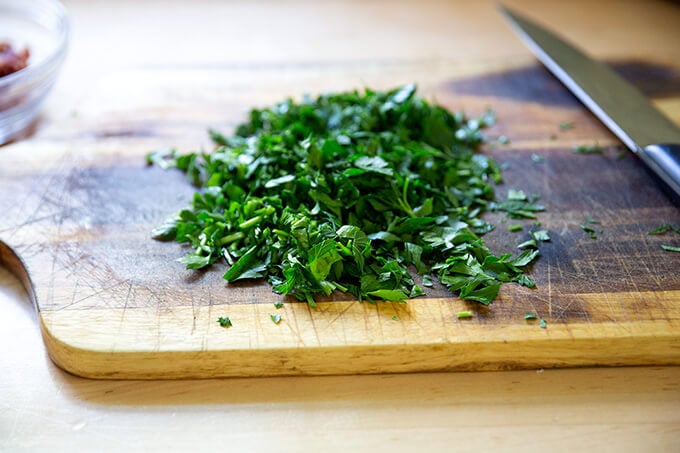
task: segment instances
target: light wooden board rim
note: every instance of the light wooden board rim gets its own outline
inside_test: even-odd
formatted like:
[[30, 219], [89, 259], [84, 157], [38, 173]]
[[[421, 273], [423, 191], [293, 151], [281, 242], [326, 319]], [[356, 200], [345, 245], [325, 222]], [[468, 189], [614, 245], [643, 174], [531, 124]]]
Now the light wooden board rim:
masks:
[[[212, 306], [196, 314], [192, 307], [177, 307], [166, 313], [141, 310], [102, 309], [82, 311], [40, 311], [41, 330], [50, 355], [59, 366], [75, 374], [92, 378], [197, 378], [239, 376], [363, 374], [394, 372], [570, 367], [577, 366], [665, 365], [680, 364], [680, 321], [676, 319], [607, 323], [599, 323], [595, 330], [588, 322], [550, 323], [546, 329], [520, 319], [502, 326], [486, 325], [475, 320], [455, 320], [455, 303], [448, 299], [410, 300], [407, 310], [399, 304], [361, 304], [357, 302], [322, 303], [313, 313], [303, 304], [288, 304], [280, 311], [268, 304]], [[235, 326], [222, 329], [215, 320], [227, 307]], [[452, 311], [451, 323], [441, 323], [441, 310]], [[276, 312], [284, 317], [280, 324], [274, 324], [268, 317]], [[669, 303], [680, 300], [680, 292], [667, 292]], [[439, 331], [432, 331], [434, 317], [440, 320]], [[430, 327], [428, 333], [419, 328], [417, 319]], [[356, 326], [359, 318], [372, 325]], [[405, 319], [392, 320], [393, 312]], [[372, 332], [375, 341], [366, 338]]]

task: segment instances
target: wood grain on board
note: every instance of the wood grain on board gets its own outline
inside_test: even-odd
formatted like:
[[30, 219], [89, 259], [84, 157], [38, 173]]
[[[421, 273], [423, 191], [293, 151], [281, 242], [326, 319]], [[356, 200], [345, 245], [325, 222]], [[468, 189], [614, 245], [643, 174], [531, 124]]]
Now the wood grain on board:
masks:
[[[680, 364], [680, 254], [662, 251], [660, 244], [678, 245], [680, 236], [648, 236], [647, 231], [663, 223], [680, 224], [680, 213], [631, 154], [620, 159], [617, 140], [542, 67], [525, 63], [456, 65], [439, 60], [410, 62], [218, 66], [197, 69], [159, 68], [117, 74], [103, 81], [79, 108], [50, 134], [3, 148], [0, 157], [0, 241], [0, 260], [22, 277], [39, 310], [43, 338], [52, 359], [69, 372], [94, 378], [151, 378], [364, 373], [608, 365]], [[146, 152], [171, 145], [186, 151], [210, 147], [205, 131], [209, 126], [230, 132], [252, 106], [264, 106], [288, 96], [364, 87], [387, 88], [416, 81], [421, 94], [449, 108], [477, 115], [490, 106], [498, 112], [498, 123], [488, 134], [509, 136], [510, 145], [487, 147], [485, 151], [507, 166], [504, 183], [497, 188], [500, 199], [510, 187], [540, 194], [547, 211], [538, 215], [542, 227], [549, 230], [553, 241], [540, 245], [541, 257], [530, 269], [539, 286], [535, 290], [507, 284], [489, 309], [463, 301], [439, 288], [407, 303], [360, 303], [341, 297], [320, 303], [316, 309], [288, 298], [278, 311], [272, 304], [282, 300], [266, 283], [226, 284], [222, 264], [201, 272], [187, 270], [174, 261], [185, 252], [181, 245], [151, 241], [149, 231], [186, 204], [194, 190], [179, 173], [145, 166]], [[680, 84], [676, 68], [629, 61], [620, 66], [623, 74], [654, 96], [676, 122], [680, 122]], [[494, 253], [517, 252], [516, 245], [528, 238], [529, 221], [521, 233], [510, 233], [501, 214], [487, 216], [498, 228], [484, 237]], [[604, 155], [576, 155], [571, 146], [597, 143], [611, 147]], [[596, 240], [580, 228], [587, 216], [598, 219]], [[546, 329], [523, 317], [528, 311], [546, 319]], [[222, 329], [215, 320], [229, 315], [234, 327]], [[458, 321], [456, 312], [472, 309], [474, 318]], [[281, 324], [272, 323], [269, 314], [282, 314]], [[560, 130], [559, 123], [573, 121], [571, 130]], [[531, 154], [545, 159], [535, 163]]]

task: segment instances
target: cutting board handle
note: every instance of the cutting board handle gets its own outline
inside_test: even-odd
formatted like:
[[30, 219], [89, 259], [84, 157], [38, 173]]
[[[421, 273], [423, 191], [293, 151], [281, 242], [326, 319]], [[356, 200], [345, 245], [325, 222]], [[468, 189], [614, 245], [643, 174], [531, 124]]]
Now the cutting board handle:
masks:
[[33, 284], [25, 264], [12, 248], [4, 242], [0, 240], [0, 264], [8, 269], [10, 273], [11, 273], [19, 279], [27, 293], [33, 305], [37, 310], [36, 299]]

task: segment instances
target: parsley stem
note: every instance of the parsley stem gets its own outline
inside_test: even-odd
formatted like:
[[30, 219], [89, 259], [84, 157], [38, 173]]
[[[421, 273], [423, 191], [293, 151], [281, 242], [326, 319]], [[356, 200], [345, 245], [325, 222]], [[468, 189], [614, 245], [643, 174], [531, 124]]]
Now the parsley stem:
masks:
[[250, 219], [239, 224], [239, 228], [242, 230], [245, 230], [255, 226], [259, 224], [262, 220], [262, 216], [258, 215]]
[[220, 245], [226, 245], [237, 241], [244, 238], [245, 237], [244, 233], [239, 231], [229, 235], [223, 237], [218, 241]]

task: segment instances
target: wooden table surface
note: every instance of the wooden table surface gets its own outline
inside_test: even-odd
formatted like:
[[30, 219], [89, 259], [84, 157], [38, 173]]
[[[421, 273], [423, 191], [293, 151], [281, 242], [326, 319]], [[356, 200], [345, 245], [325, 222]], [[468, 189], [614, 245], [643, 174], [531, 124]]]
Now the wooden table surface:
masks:
[[[680, 368], [614, 368], [504, 372], [177, 381], [93, 381], [72, 376], [55, 367], [46, 355], [34, 312], [18, 281], [0, 268], [0, 338], [5, 346], [0, 354], [0, 451], [69, 450], [227, 449], [241, 451], [412, 450], [425, 447], [432, 451], [527, 450], [574, 451], [674, 451], [680, 443]], [[448, 62], [532, 61], [532, 57], [503, 22], [491, 2], [289, 2], [75, 1], [67, 2], [73, 26], [70, 56], [32, 140], [50, 139], [61, 135], [60, 122], [72, 116], [99, 80], [119, 70], [165, 66], [189, 67], [294, 64], [335, 64], [370, 65], [376, 61], [439, 61]], [[557, 28], [598, 57], [609, 60], [646, 61], [678, 68], [680, 7], [673, 2], [569, 2], [515, 1], [506, 3]], [[662, 110], [676, 100], [657, 99]], [[450, 45], [441, 46], [443, 36]]]

